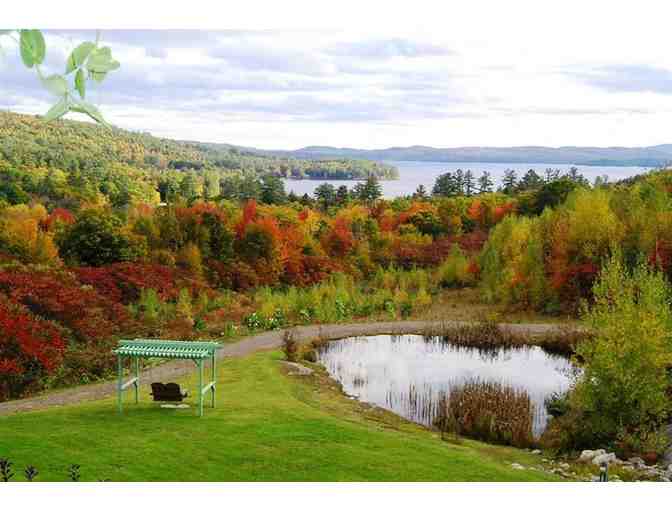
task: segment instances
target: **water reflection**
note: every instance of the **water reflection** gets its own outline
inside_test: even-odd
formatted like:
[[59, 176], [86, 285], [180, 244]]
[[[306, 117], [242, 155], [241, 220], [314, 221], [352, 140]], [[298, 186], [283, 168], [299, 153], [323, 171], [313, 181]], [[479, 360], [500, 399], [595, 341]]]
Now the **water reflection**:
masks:
[[341, 383], [345, 392], [366, 402], [378, 405], [419, 423], [430, 425], [438, 413], [438, 404], [451, 386], [475, 378], [487, 381], [495, 381], [526, 390], [529, 394], [535, 409], [534, 433], [539, 436], [549, 419], [542, 403], [552, 392], [565, 391], [570, 385], [574, 368], [566, 358], [546, 353], [540, 347], [527, 347], [484, 349], [452, 345], [437, 337], [425, 337], [418, 335], [381, 335], [369, 337], [356, 337], [326, 344], [318, 354], [320, 363], [324, 365], [330, 375]]

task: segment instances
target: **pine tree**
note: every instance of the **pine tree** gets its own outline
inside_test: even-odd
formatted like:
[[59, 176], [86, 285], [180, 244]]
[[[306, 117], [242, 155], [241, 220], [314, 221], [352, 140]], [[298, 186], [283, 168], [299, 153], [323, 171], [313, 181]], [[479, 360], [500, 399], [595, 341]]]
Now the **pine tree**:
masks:
[[437, 196], [450, 197], [459, 195], [461, 191], [456, 178], [451, 172], [447, 172], [441, 175], [437, 178], [433, 187], [432, 194]]
[[491, 177], [491, 175], [488, 171], [484, 171], [478, 180], [478, 193], [489, 193], [493, 191], [494, 183]]
[[471, 196], [475, 193], [476, 189], [474, 176], [471, 170], [467, 170], [464, 174], [463, 179], [463, 191], [466, 196]]
[[505, 194], [510, 195], [514, 193], [516, 189], [518, 179], [516, 171], [511, 169], [507, 169], [502, 180], [502, 190]]

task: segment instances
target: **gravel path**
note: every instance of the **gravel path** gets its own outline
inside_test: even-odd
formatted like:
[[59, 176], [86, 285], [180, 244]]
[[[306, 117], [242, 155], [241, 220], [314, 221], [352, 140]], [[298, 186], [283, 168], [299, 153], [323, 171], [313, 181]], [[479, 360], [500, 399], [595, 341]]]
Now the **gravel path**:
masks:
[[[299, 326], [295, 328], [295, 339], [304, 342], [320, 337], [327, 339], [338, 339], [353, 336], [361, 336], [381, 334], [408, 334], [421, 332], [433, 327], [457, 326], [465, 323], [451, 321], [447, 322], [435, 321], [395, 321], [387, 322]], [[116, 393], [116, 380], [48, 392], [43, 395], [0, 403], [0, 416], [16, 413], [39, 410], [106, 398]], [[246, 337], [235, 343], [226, 345], [218, 351], [218, 358], [242, 357], [258, 351], [275, 349], [281, 346], [284, 330], [266, 332], [252, 336]], [[141, 381], [173, 381], [190, 373], [196, 367], [191, 360], [176, 360], [142, 371]], [[559, 330], [561, 326], [549, 324], [503, 324], [502, 326], [515, 333], [537, 335]]]

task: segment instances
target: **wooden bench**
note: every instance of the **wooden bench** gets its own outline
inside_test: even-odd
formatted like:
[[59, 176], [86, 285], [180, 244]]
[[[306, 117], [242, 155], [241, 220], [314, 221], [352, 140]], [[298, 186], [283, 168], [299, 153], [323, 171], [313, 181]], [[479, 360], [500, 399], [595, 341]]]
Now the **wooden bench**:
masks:
[[151, 384], [152, 391], [150, 395], [152, 396], [154, 401], [161, 402], [181, 402], [185, 398], [189, 396], [187, 392], [182, 392], [178, 383], [169, 383], [165, 384], [156, 382]]

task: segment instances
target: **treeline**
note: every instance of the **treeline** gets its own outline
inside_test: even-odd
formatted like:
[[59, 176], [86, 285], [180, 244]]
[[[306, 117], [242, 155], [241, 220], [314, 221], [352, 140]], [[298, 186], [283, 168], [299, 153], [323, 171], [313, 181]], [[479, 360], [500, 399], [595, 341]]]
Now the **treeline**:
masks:
[[158, 199], [155, 192], [162, 180], [181, 181], [189, 176], [197, 188], [214, 196], [219, 194], [217, 181], [232, 175], [250, 175], [257, 178], [267, 175], [290, 178], [337, 179], [364, 179], [371, 174], [383, 180], [398, 178], [397, 168], [377, 162], [345, 159], [331, 160], [304, 160], [265, 156], [223, 145], [211, 145], [157, 138], [145, 133], [135, 133], [118, 129], [109, 129], [86, 123], [67, 121], [45, 123], [37, 117], [0, 112], [0, 197], [11, 203], [22, 203], [26, 194], [46, 196], [53, 200], [67, 201], [76, 197], [62, 196], [63, 181], [68, 181], [89, 201], [96, 192], [105, 200], [116, 206], [139, 200]]

